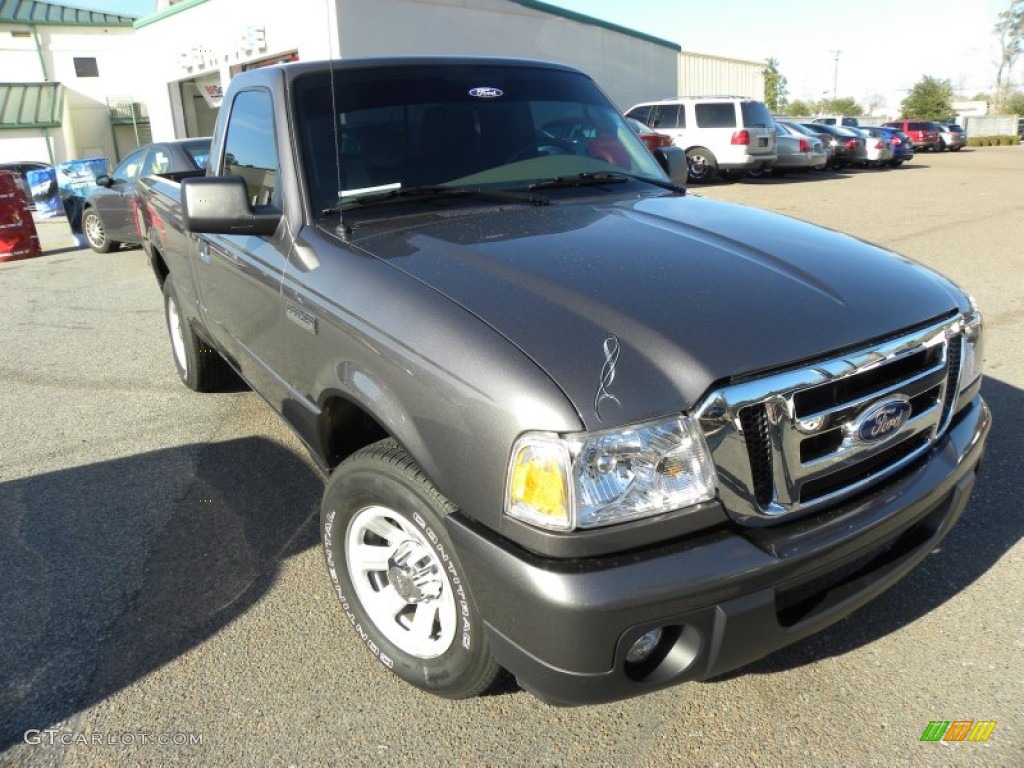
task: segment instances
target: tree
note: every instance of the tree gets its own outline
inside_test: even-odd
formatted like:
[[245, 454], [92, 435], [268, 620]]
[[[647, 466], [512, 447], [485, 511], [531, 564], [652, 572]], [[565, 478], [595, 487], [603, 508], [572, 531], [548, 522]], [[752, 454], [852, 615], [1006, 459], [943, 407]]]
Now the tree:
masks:
[[765, 102], [769, 110], [774, 113], [782, 113], [786, 110], [787, 102], [787, 79], [780, 73], [778, 60], [774, 58], [768, 58], [765, 63], [766, 65], [762, 72], [764, 79]]
[[928, 120], [941, 120], [949, 117], [952, 113], [953, 89], [950, 80], [946, 79], [941, 80], [930, 76], [925, 76], [912, 87], [905, 99], [900, 104], [902, 118], [918, 118]]
[[843, 97], [834, 99], [824, 99], [818, 105], [818, 111], [831, 114], [854, 116], [859, 116], [864, 114], [864, 109], [851, 97]]
[[1006, 114], [1016, 114], [1020, 116], [1024, 115], [1024, 92], [1018, 91], [1014, 91], [1008, 98], [1006, 102], [1005, 109]]
[[994, 29], [1000, 43], [1000, 56], [995, 87], [993, 109], [997, 114], [1006, 111], [1006, 103], [1009, 97], [1014, 64], [1024, 50], [1024, 0], [1011, 0], [1009, 8], [998, 15], [998, 21]]
[[787, 114], [794, 116], [809, 116], [814, 114], [815, 110], [813, 105], [800, 100], [796, 100], [788, 104], [787, 110]]

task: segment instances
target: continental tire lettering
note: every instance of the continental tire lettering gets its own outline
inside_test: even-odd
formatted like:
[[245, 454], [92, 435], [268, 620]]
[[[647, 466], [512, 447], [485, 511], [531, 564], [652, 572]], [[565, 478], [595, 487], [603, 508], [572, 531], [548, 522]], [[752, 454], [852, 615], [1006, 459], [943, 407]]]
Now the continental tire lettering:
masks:
[[331, 537], [336, 511], [332, 509], [328, 514], [324, 526], [324, 534], [323, 541], [329, 576], [344, 614], [371, 653], [387, 668], [393, 669], [394, 663], [390, 657], [382, 653], [359, 623], [341, 586], [332, 550], [330, 546]]
[[438, 555], [446, 565], [446, 570], [449, 574], [450, 586], [458, 600], [460, 613], [462, 617], [462, 632], [461, 645], [468, 652], [472, 647], [470, 615], [466, 593], [454, 564], [440, 539], [417, 512], [412, 513], [413, 520], [423, 531], [432, 544]]

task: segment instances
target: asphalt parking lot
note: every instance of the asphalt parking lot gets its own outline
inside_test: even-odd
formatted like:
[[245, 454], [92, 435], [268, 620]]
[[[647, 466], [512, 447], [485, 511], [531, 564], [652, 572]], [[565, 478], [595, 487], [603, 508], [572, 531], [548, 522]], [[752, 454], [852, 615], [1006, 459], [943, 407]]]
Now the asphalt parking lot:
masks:
[[[395, 765], [1020, 766], [1024, 760], [1024, 552], [1017, 454], [1024, 431], [1024, 259], [1024, 146], [921, 155], [901, 169], [789, 176], [691, 188], [693, 193], [773, 209], [890, 247], [952, 277], [976, 297], [987, 316], [986, 395], [996, 419], [979, 483], [965, 518], [923, 565], [881, 598], [824, 632], [726, 677], [614, 704], [576, 709], [551, 708], [511, 685], [492, 695], [459, 703], [436, 699], [400, 683], [372, 661], [338, 611], [316, 543], [321, 480], [297, 442], [256, 395], [243, 389], [208, 395], [189, 393], [176, 378], [164, 326], [160, 293], [140, 249], [99, 255], [75, 245], [63, 222], [41, 224], [44, 256], [0, 266], [0, 696], [0, 766], [183, 765]], [[932, 720], [996, 721], [985, 743], [920, 742], [922, 732]]]

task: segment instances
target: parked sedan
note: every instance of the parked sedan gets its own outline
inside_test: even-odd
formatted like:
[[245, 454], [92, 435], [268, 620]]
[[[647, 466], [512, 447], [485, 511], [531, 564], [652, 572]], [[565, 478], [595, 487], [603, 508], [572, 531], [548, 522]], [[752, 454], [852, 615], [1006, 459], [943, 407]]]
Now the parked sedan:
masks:
[[857, 128], [849, 129], [859, 134], [864, 138], [863, 159], [857, 162], [873, 167], [888, 167], [893, 157], [893, 152], [890, 138], [884, 131], [872, 126], [865, 126]]
[[893, 153], [893, 155], [888, 164], [892, 167], [898, 167], [906, 161], [913, 159], [915, 152], [915, 147], [913, 142], [909, 136], [899, 129], [885, 126], [872, 126], [873, 130], [885, 133], [888, 137]]
[[772, 169], [773, 172], [784, 172], [793, 170], [806, 171], [816, 168], [824, 168], [828, 161], [828, 153], [823, 142], [809, 131], [805, 133], [787, 122], [776, 121], [774, 125], [778, 158], [775, 165]]
[[88, 196], [83, 206], [82, 229], [91, 248], [96, 252], [105, 253], [118, 248], [121, 243], [140, 244], [141, 239], [136, 222], [138, 201], [136, 183], [139, 178], [154, 175], [168, 176], [179, 179], [204, 173], [209, 157], [211, 139], [201, 138], [144, 145], [123, 159], [110, 175], [97, 178], [98, 188]]
[[626, 117], [625, 119], [628, 125], [634, 130], [650, 151], [660, 148], [672, 146], [672, 141], [671, 137], [653, 130], [643, 123], [633, 118]]
[[864, 138], [858, 134], [853, 133], [852, 129], [817, 123], [803, 123], [801, 124], [822, 136], [822, 141], [832, 148], [832, 153], [829, 167], [838, 170], [862, 158], [864, 154]]
[[937, 123], [935, 125], [939, 135], [939, 150], [959, 151], [967, 142], [967, 136], [965, 130], [957, 124]]

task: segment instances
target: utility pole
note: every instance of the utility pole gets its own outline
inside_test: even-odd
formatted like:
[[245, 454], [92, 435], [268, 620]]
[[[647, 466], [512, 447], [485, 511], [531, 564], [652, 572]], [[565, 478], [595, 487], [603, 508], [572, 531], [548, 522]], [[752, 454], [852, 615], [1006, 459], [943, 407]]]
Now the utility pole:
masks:
[[839, 57], [842, 52], [841, 50], [835, 50], [831, 52], [834, 54], [834, 71], [833, 94], [833, 103], [837, 100], [838, 65]]

